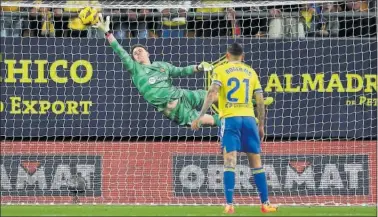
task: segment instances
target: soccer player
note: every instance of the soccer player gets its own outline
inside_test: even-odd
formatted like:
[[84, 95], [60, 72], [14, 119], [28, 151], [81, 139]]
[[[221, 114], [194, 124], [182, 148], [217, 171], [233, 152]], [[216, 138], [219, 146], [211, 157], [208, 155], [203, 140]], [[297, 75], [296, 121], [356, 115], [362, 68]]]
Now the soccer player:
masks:
[[[155, 62], [151, 63], [147, 49], [143, 45], [137, 44], [132, 46], [130, 54], [125, 50], [121, 46], [110, 31], [110, 18], [108, 15], [104, 21], [101, 13], [99, 15], [99, 22], [94, 27], [104, 32], [106, 38], [115, 52], [121, 59], [126, 68], [131, 74], [132, 81], [146, 101], [155, 107], [158, 111], [163, 113], [169, 119], [180, 125], [190, 125], [192, 121], [198, 117], [200, 113], [195, 109], [202, 105], [207, 93], [205, 90], [187, 90], [178, 88], [172, 85], [172, 78], [175, 77], [191, 75], [196, 72], [205, 72], [210, 71], [214, 68], [210, 63], [203, 62], [199, 65], [195, 65], [184, 67], [177, 67], [165, 62]], [[212, 126], [220, 126], [219, 114], [211, 115], [206, 114], [201, 117], [201, 125]], [[273, 101], [272, 98], [267, 98], [266, 103], [270, 105]]]
[[[190, 126], [191, 122], [199, 116], [199, 114], [195, 107], [201, 106], [206, 95], [206, 90], [187, 90], [178, 88], [172, 85], [172, 78], [175, 77], [192, 75], [196, 72], [205, 72], [210, 71], [214, 68], [210, 63], [203, 62], [199, 65], [195, 65], [184, 67], [177, 67], [165, 62], [155, 62], [151, 63], [147, 49], [142, 45], [139, 44], [132, 46], [130, 54], [125, 50], [121, 46], [110, 31], [110, 18], [108, 15], [104, 21], [101, 13], [99, 15], [99, 22], [94, 27], [104, 32], [106, 38], [115, 52], [121, 59], [127, 70], [130, 72], [132, 81], [146, 101], [155, 107], [158, 111], [163, 113], [166, 117], [180, 125], [185, 125]], [[209, 126], [220, 126], [218, 115], [210, 115], [206, 114], [201, 117], [201, 124]]]
[[[199, 116], [191, 125], [193, 130], [198, 130], [202, 121], [201, 119], [216, 99], [218, 97], [219, 114], [221, 119], [221, 127], [220, 132], [221, 144], [224, 157], [224, 189], [226, 200], [226, 206], [224, 212], [230, 214], [234, 213], [233, 198], [235, 183], [235, 169], [237, 161], [237, 152], [245, 152], [248, 157], [250, 166], [252, 170], [255, 182], [258, 189], [261, 202], [261, 211], [264, 213], [277, 211], [277, 207], [270, 204], [268, 198], [268, 190], [265, 172], [261, 160], [260, 153], [261, 151], [260, 144], [264, 136], [264, 124], [265, 112], [263, 94], [258, 76], [254, 70], [242, 62], [244, 58], [244, 54], [242, 46], [238, 43], [235, 43], [228, 47], [226, 56], [229, 62], [214, 68], [212, 85], [209, 89], [208, 93]], [[257, 123], [252, 102], [252, 96], [256, 98], [257, 118]]]

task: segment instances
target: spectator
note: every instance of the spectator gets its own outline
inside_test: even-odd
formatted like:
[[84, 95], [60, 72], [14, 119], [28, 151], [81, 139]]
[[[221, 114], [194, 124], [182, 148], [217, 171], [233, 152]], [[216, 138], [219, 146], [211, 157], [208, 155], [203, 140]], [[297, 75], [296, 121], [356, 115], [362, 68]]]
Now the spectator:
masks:
[[[244, 36], [249, 36], [262, 37], [266, 35], [267, 29], [268, 18], [265, 16], [257, 16], [259, 17], [253, 16], [245, 16], [241, 18], [241, 21], [239, 21], [241, 28], [241, 34]], [[244, 8], [238, 9], [240, 10], [247, 13], [259, 13], [264, 11], [263, 8], [265, 7], [261, 7], [255, 6], [257, 7]]]
[[64, 37], [67, 31], [68, 27], [69, 17], [65, 16], [63, 16], [63, 9], [61, 8], [54, 8], [53, 11], [54, 16], [53, 18], [55, 33], [55, 37]]
[[[149, 9], [139, 9], [135, 10], [127, 9], [115, 9], [109, 12], [113, 13], [111, 14], [116, 14], [121, 16], [113, 16], [113, 28], [115, 37], [121, 39], [134, 37], [139, 38], [151, 38], [156, 36], [153, 30], [154, 26], [153, 17], [146, 17], [152, 11]], [[127, 17], [120, 15], [127, 14]]]
[[184, 5], [182, 8], [176, 9], [168, 8], [162, 9], [158, 9], [158, 11], [162, 13], [162, 15], [160, 25], [159, 35], [164, 38], [179, 37], [183, 37], [187, 36], [187, 23], [186, 14], [188, 11], [191, 4], [191, 1], [184, 1]]
[[[28, 37], [36, 37], [51, 36], [55, 36], [55, 28], [52, 21], [52, 13], [50, 8], [42, 7], [34, 7], [28, 9], [29, 15], [28, 20], [24, 22], [24, 25], [23, 36]], [[37, 5], [43, 2], [41, 0], [37, 0], [33, 3]]]
[[318, 5], [316, 4], [303, 4], [300, 11], [300, 23], [299, 25], [303, 24], [304, 29], [306, 34], [306, 36], [315, 36], [317, 29], [320, 28], [318, 24], [319, 20], [320, 9]]
[[[281, 38], [286, 36], [289, 37], [295, 37], [304, 38], [305, 36], [304, 23], [296, 16], [292, 16], [295, 14], [292, 12], [299, 12], [300, 5], [296, 5], [288, 5], [274, 6], [270, 6], [267, 8], [269, 12], [271, 18], [269, 22], [269, 26], [268, 35], [271, 38]], [[283, 12], [293, 13], [293, 15], [287, 16], [286, 17], [282, 15], [282, 11]]]
[[[82, 24], [81, 20], [75, 15], [75, 16], [70, 18], [68, 22], [68, 26], [67, 36], [70, 37], [97, 37], [101, 38], [102, 36], [97, 35], [97, 31], [89, 27], [88, 30], [86, 26]], [[90, 6], [96, 8], [100, 13], [101, 9], [97, 0], [67, 0], [66, 4], [69, 5], [76, 5], [79, 7], [75, 8], [65, 7], [63, 12], [69, 12], [77, 14], [81, 11], [80, 10], [87, 6]]]
[[[10, 16], [1, 16], [1, 37], [20, 37], [21, 35], [21, 26], [22, 22], [21, 17], [16, 13], [22, 10], [20, 7], [14, 6], [1, 6], [1, 11], [4, 12], [15, 12], [10, 14], [12, 15]], [[18, 0], [15, 2], [19, 2]]]
[[340, 8], [339, 6], [334, 4], [335, 3], [323, 3], [321, 7], [321, 13], [319, 17], [319, 28], [316, 29], [316, 36], [329, 37], [338, 37], [339, 33], [339, 28], [340, 24], [339, 19], [337, 16], [324, 16], [323, 13], [328, 13], [337, 12], [341, 9]]
[[[341, 25], [340, 23], [341, 28], [340, 35], [342, 37], [357, 37], [361, 36], [364, 37], [368, 37], [374, 32], [375, 26], [375, 17], [371, 18], [362, 16], [358, 17], [351, 17], [345, 16], [341, 21]], [[348, 0], [344, 5], [343, 3], [342, 7], [345, 11], [354, 12], [368, 13], [369, 9], [369, 5], [367, 1], [365, 0]]]
[[[194, 35], [197, 37], [215, 37], [224, 36], [241, 35], [240, 28], [238, 21], [237, 23], [235, 11], [233, 8], [223, 8], [219, 7], [217, 8], [198, 8], [193, 11], [200, 13], [209, 13], [218, 15], [216, 16], [212, 16], [208, 17], [201, 15], [195, 16], [195, 19], [188, 28], [194, 30]], [[223, 2], [227, 3], [232, 1], [224, 0], [217, 1], [209, 0], [202, 0], [201, 3], [206, 4]], [[224, 17], [223, 13], [227, 13]]]

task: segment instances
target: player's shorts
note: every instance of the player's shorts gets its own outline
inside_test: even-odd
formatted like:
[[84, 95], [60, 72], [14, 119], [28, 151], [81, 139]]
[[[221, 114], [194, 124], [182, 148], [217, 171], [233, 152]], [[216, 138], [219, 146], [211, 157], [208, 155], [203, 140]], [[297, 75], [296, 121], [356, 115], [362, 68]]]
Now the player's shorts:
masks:
[[180, 98], [176, 107], [171, 113], [169, 116], [169, 118], [175, 121], [180, 125], [190, 125], [192, 121], [196, 119], [199, 115], [198, 108], [203, 105], [205, 97], [206, 97], [207, 91], [203, 90], [183, 90], [183, 96]]
[[259, 154], [261, 151], [260, 141], [256, 119], [253, 117], [230, 117], [228, 118], [223, 118], [221, 122], [220, 134], [222, 150], [228, 153], [234, 151], [249, 153]]

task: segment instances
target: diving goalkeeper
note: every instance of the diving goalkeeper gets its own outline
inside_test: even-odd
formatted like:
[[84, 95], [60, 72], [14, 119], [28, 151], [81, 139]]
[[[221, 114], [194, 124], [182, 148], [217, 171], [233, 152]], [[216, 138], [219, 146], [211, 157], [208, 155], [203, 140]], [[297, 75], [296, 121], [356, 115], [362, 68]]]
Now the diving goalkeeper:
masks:
[[[166, 62], [155, 62], [151, 63], [147, 49], [143, 45], [137, 44], [132, 47], [129, 54], [118, 42], [110, 31], [110, 19], [109, 15], [104, 22], [102, 14], [99, 14], [99, 21], [94, 27], [104, 32], [106, 38], [116, 54], [120, 57], [122, 62], [131, 75], [132, 81], [140, 93], [147, 102], [155, 107], [158, 111], [163, 113], [166, 117], [180, 125], [190, 125], [192, 121], [198, 118], [199, 114], [196, 108], [202, 105], [207, 92], [204, 90], [187, 90], [178, 88], [172, 85], [172, 77], [188, 76], [198, 72], [212, 71], [213, 67], [210, 63], [203, 62], [199, 65], [193, 65], [185, 67], [176, 67]], [[206, 115], [201, 118], [201, 124], [209, 126], [220, 126], [218, 115]]]
[[[190, 126], [191, 122], [199, 117], [199, 113], [195, 108], [202, 106], [208, 91], [203, 90], [188, 90], [178, 88], [172, 85], [172, 78], [191, 75], [197, 72], [207, 72], [213, 70], [213, 65], [203, 62], [198, 65], [193, 65], [185, 67], [176, 67], [166, 62], [155, 62], [151, 63], [147, 49], [143, 45], [137, 44], [132, 47], [129, 54], [118, 42], [110, 31], [110, 18], [108, 15], [104, 21], [101, 13], [99, 15], [99, 22], [92, 27], [99, 29], [104, 33], [106, 38], [115, 52], [121, 59], [127, 70], [130, 72], [132, 80], [140, 93], [147, 102], [155, 107], [158, 111], [163, 113], [166, 117], [180, 125]], [[199, 119], [201, 125], [210, 126], [220, 126], [220, 120], [218, 114], [212, 115], [206, 114]], [[273, 101], [267, 101], [268, 105]]]

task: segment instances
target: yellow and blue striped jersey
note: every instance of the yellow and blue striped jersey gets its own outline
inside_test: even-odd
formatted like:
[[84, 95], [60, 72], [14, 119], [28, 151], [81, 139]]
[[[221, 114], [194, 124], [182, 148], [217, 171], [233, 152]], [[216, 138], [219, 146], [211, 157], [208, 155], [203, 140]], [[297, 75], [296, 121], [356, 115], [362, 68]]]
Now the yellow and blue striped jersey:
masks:
[[257, 92], [262, 92], [261, 85], [257, 73], [249, 66], [241, 62], [229, 62], [215, 68], [213, 72], [213, 83], [220, 86], [220, 91], [218, 101], [219, 114], [221, 118], [240, 116], [248, 116], [255, 117], [252, 100], [253, 94]]

